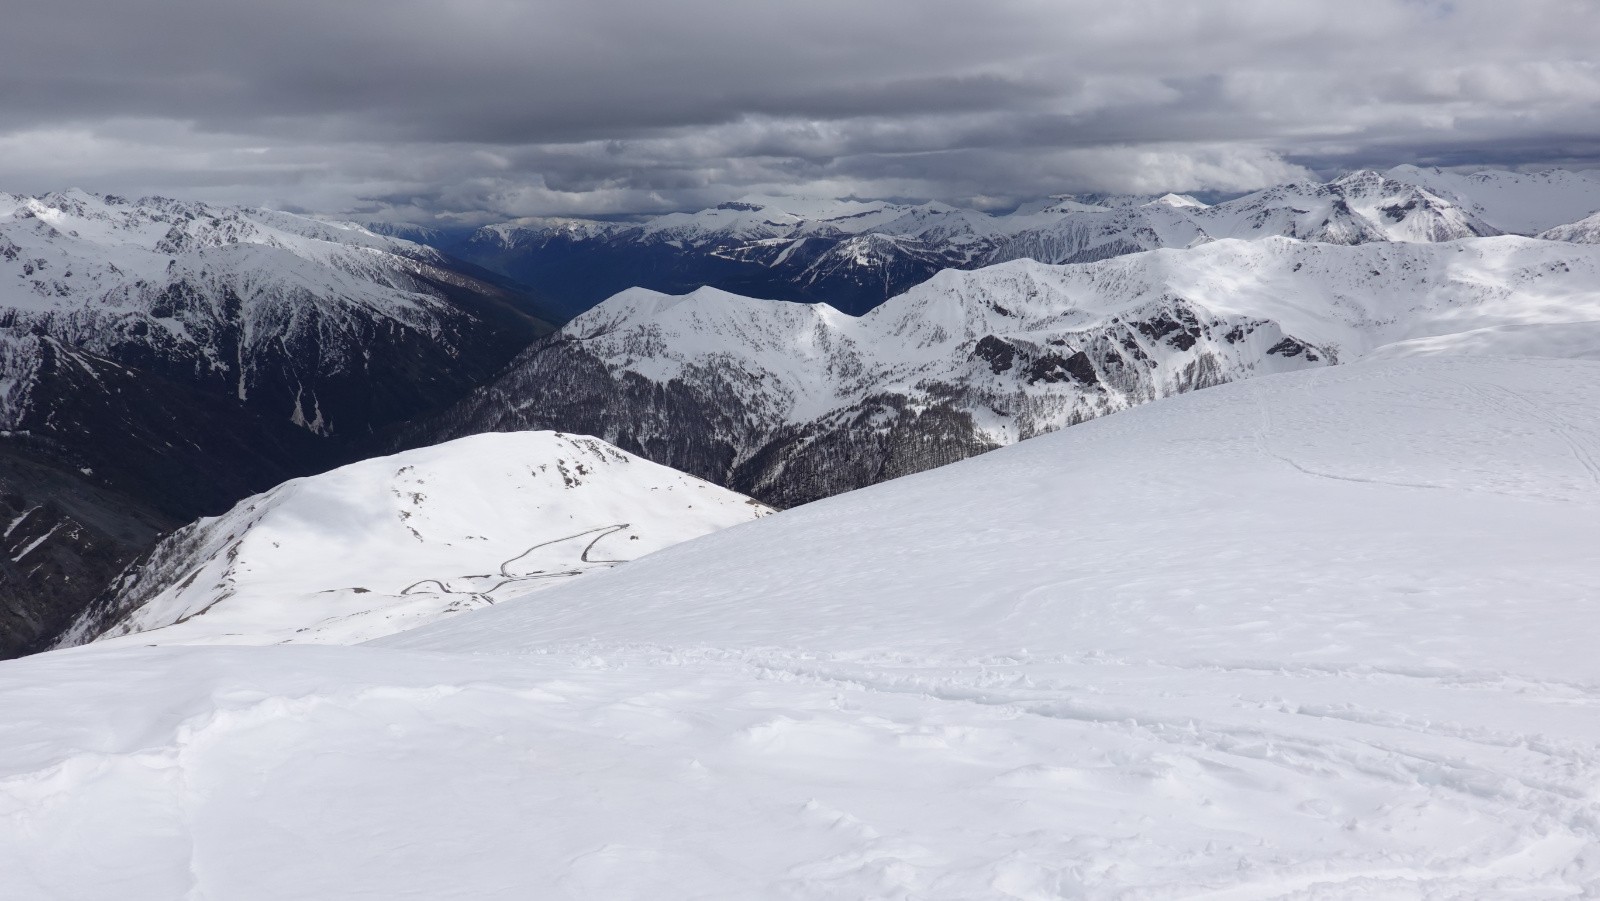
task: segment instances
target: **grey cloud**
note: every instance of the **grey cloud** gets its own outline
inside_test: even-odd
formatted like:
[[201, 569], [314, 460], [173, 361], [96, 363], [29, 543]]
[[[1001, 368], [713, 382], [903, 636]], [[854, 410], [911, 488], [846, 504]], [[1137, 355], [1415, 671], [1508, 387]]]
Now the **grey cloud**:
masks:
[[8, 9], [0, 39], [0, 190], [45, 190], [71, 185], [129, 193], [158, 191], [230, 201], [470, 220], [539, 213], [620, 214], [692, 207], [758, 189], [1000, 202], [1062, 190], [1241, 190], [1301, 172], [1412, 161], [1456, 165], [1600, 164], [1600, 5], [1587, 0], [1345, 0], [1127, 0], [1113, 5], [1095, 0], [909, 0], [777, 2], [773, 0], [454, 0], [275, 0], [60, 0]]

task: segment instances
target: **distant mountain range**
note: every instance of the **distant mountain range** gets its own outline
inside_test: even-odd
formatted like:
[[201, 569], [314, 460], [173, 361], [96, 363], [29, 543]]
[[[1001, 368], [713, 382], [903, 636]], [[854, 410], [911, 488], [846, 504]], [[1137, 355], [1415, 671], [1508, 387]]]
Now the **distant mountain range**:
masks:
[[935, 203], [915, 204], [752, 196], [695, 213], [673, 213], [633, 223], [556, 218], [523, 219], [467, 231], [388, 226], [373, 226], [432, 246], [532, 286], [557, 318], [569, 318], [632, 286], [679, 294], [703, 286], [772, 299], [826, 303], [856, 316], [947, 268], [972, 269], [1025, 257], [1048, 263], [1087, 262], [1150, 249], [1191, 246], [1213, 240], [1278, 236], [1341, 244], [1387, 241], [1435, 242], [1506, 233], [1532, 235], [1600, 212], [1600, 174], [1556, 170], [1532, 174], [1496, 171], [1467, 175], [1403, 165], [1385, 172], [1358, 171], [1324, 184], [1298, 183], [1277, 186], [1210, 206], [1188, 196], [1068, 195], [1028, 204], [1004, 216]]

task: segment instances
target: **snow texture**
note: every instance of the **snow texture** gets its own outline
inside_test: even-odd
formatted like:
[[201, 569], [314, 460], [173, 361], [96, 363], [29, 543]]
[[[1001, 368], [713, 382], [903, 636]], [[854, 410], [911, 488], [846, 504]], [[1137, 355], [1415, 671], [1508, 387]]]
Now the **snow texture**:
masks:
[[1600, 892], [1600, 656], [1600, 579], [1592, 549], [1600, 502], [1600, 362], [1432, 354], [1274, 375], [1171, 398], [969, 460], [724, 530], [617, 568], [360, 647], [78, 648], [0, 664], [0, 864], [8, 897], [95, 899], [473, 898], [1556, 898]]

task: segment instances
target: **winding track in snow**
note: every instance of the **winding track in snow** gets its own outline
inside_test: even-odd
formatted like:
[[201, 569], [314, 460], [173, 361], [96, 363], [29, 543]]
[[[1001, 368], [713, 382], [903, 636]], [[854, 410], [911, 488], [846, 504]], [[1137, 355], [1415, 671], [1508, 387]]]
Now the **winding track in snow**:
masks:
[[629, 528], [631, 523], [620, 523], [586, 530], [535, 544], [501, 563], [499, 569], [502, 580], [481, 591], [459, 591], [451, 588], [444, 580], [437, 578], [426, 578], [413, 583], [402, 590], [400, 595], [409, 595], [419, 592], [420, 587], [427, 584], [437, 585], [441, 594], [461, 594], [482, 598], [488, 603], [494, 603], [491, 594], [506, 585], [555, 578], [564, 578], [582, 574], [585, 570], [572, 570], [561, 572], [546, 572], [542, 571], [521, 575], [510, 572], [511, 565], [541, 548], [599, 532], [586, 545], [580, 555], [580, 561], [589, 564], [612, 566], [627, 562], [626, 560], [592, 560], [589, 556], [599, 541], [610, 535]]

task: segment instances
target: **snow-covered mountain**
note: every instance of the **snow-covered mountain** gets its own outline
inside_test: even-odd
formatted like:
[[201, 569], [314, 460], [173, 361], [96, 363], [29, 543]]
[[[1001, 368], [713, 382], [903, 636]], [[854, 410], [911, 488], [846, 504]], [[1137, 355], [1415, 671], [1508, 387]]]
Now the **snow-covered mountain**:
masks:
[[1575, 243], [1600, 244], [1600, 211], [1579, 221], [1555, 227], [1539, 234], [1538, 237], [1546, 240], [1565, 241]]
[[[437, 251], [352, 226], [261, 210], [221, 208], [156, 198], [135, 201], [71, 191], [37, 198], [0, 195], [0, 323], [14, 332], [44, 334], [119, 363], [235, 396], [241, 403], [320, 435], [361, 434], [439, 402], [493, 363], [474, 364], [471, 355], [505, 351], [495, 332], [512, 314], [505, 291], [453, 271]], [[27, 413], [26, 385], [5, 393], [0, 424], [14, 429]]]
[[349, 465], [321, 475], [291, 481], [175, 532], [117, 582], [62, 635], [58, 647], [125, 636], [134, 644], [195, 644], [355, 643], [562, 582], [772, 512], [752, 500], [618, 450], [596, 439], [545, 432], [477, 436]]
[[1403, 165], [1384, 173], [1390, 178], [1422, 187], [1442, 197], [1451, 198], [1497, 228], [1510, 233], [1530, 235], [1584, 218], [1600, 210], [1600, 170], [1547, 170], [1536, 172], [1515, 172], [1503, 170], [1487, 170], [1470, 173]]
[[433, 249], [352, 226], [270, 211], [227, 208], [156, 198], [134, 200], [75, 191], [34, 197], [0, 194], [0, 454], [17, 462], [0, 475], [0, 503], [16, 509], [57, 509], [61, 519], [48, 540], [0, 567], [0, 657], [34, 646], [66, 621], [159, 531], [226, 508], [243, 496], [367, 451], [385, 428], [453, 401], [492, 374], [540, 331], [515, 293], [484, 274], [465, 271]]
[[857, 319], [827, 306], [753, 300], [706, 288], [681, 297], [640, 290], [622, 292], [531, 347], [495, 382], [411, 434], [418, 443], [482, 431], [551, 428], [597, 435], [636, 453], [784, 507], [945, 463], [1161, 397], [1258, 375], [1350, 362], [1381, 348], [1493, 348], [1496, 342], [1572, 355], [1569, 324], [1600, 321], [1600, 247], [1503, 236], [1437, 244], [1384, 242], [1347, 246], [1278, 238], [1216, 241], [1187, 250], [1161, 250], [1080, 265], [1048, 266], [1027, 259], [970, 272], [948, 270]]
[[1281, 374], [1171, 398], [953, 466], [842, 496], [682, 544], [616, 569], [361, 647], [78, 648], [0, 665], [0, 868], [11, 896], [152, 901], [178, 897], [677, 898], [1576, 898], [1599, 890], [1600, 799], [1600, 660], [1593, 652], [1600, 579], [1591, 546], [1600, 503], [1600, 362], [1429, 357]]
[[[634, 223], [535, 218], [487, 227], [468, 237], [441, 236], [433, 242], [460, 256], [563, 296], [571, 316], [630, 286], [681, 293], [703, 286], [777, 299], [824, 302], [857, 315], [948, 268], [972, 269], [1022, 257], [1050, 263], [1086, 262], [1152, 249], [1190, 246], [1214, 239], [1281, 237], [1344, 244], [1378, 241], [1435, 242], [1512, 232], [1531, 234], [1549, 226], [1531, 227], [1507, 210], [1538, 210], [1552, 225], [1581, 217], [1571, 186], [1600, 185], [1589, 173], [1549, 173], [1540, 178], [1474, 176], [1468, 179], [1404, 166], [1388, 173], [1357, 171], [1324, 184], [1285, 184], [1211, 206], [1187, 196], [1068, 195], [1022, 206], [1008, 215], [993, 215], [938, 203], [911, 204], [751, 196], [695, 213], [675, 213]], [[1558, 200], [1549, 188], [1558, 182], [1569, 189]], [[1483, 188], [1486, 207], [1476, 203], [1475, 186]]]

